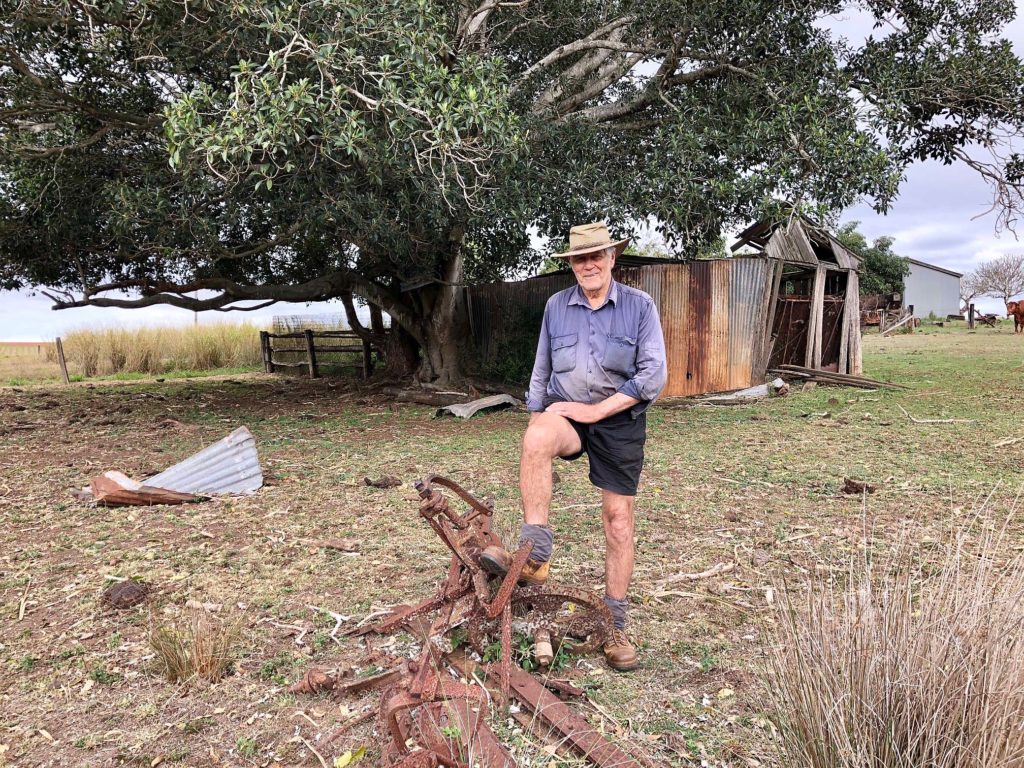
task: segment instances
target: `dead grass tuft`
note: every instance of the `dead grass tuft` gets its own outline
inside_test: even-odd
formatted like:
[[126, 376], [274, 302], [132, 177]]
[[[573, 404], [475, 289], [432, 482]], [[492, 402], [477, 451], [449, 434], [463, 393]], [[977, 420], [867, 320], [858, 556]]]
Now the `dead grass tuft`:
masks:
[[219, 680], [229, 672], [236, 658], [238, 645], [244, 624], [243, 615], [239, 613], [224, 619], [216, 618], [204, 608], [187, 608], [183, 616], [152, 628], [149, 637], [150, 645], [155, 654], [155, 663], [158, 670], [172, 682], [184, 681], [197, 676], [213, 682]]
[[845, 586], [819, 579], [803, 587], [781, 586], [779, 620], [769, 646], [766, 700], [780, 730], [787, 765], [811, 768], [931, 766], [935, 768], [997, 768], [1019, 766], [1024, 744], [1020, 715], [1024, 707], [1024, 575], [1019, 558], [1000, 564], [997, 555], [1002, 534], [971, 537], [967, 528], [954, 532], [944, 560], [930, 565], [925, 547], [904, 542], [881, 568], [867, 558], [851, 566]]

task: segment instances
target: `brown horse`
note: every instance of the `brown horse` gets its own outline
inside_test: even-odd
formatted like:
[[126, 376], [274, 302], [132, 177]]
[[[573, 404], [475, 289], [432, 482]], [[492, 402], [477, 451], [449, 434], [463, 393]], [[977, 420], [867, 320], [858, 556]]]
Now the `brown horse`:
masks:
[[1014, 320], [1014, 334], [1024, 333], [1024, 301], [1010, 301], [1006, 303], [1008, 317], [1012, 316]]

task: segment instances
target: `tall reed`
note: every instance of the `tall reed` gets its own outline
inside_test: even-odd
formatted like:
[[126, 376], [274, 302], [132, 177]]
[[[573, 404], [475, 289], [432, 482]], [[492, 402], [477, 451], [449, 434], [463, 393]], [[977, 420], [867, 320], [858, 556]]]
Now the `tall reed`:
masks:
[[258, 327], [250, 324], [220, 323], [216, 324], [175, 327], [106, 328], [71, 331], [63, 340], [65, 353], [72, 370], [87, 377], [123, 373], [160, 374], [178, 370], [208, 370], [224, 367], [258, 367], [261, 362]]
[[947, 554], [931, 565], [924, 548], [905, 542], [880, 566], [865, 558], [851, 564], [844, 584], [818, 578], [805, 585], [780, 584], [780, 609], [774, 630], [769, 633], [765, 702], [781, 732], [787, 766], [799, 768], [1020, 768], [1024, 763], [1024, 572], [1019, 556], [1002, 562], [998, 556], [1006, 547], [1001, 533], [973, 538], [967, 528], [954, 532]]

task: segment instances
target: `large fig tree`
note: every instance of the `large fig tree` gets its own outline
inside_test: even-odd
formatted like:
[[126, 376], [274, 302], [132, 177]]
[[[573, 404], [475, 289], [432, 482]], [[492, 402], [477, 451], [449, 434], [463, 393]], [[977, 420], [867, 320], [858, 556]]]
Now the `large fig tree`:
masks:
[[[764, 214], [778, 200], [834, 211], [864, 197], [883, 210], [895, 198], [905, 168], [918, 160], [967, 161], [990, 180], [1003, 221], [1012, 222], [1021, 200], [1021, 161], [1001, 151], [1024, 124], [1024, 76], [1020, 62], [1000, 33], [1014, 14], [1013, 0], [889, 0], [778, 2], [774, 0], [61, 0], [0, 0], [0, 287], [43, 287], [61, 308], [87, 305], [133, 307], [165, 303], [196, 310], [229, 309], [246, 300], [298, 301], [357, 296], [389, 313], [414, 356], [420, 381], [446, 385], [458, 380], [462, 285], [514, 273], [544, 258], [530, 248], [532, 232], [560, 241], [573, 223], [605, 217], [618, 232], [652, 216], [665, 240], [681, 255], [699, 253], [727, 226]], [[868, 38], [841, 33], [843, 13], [876, 22]]]

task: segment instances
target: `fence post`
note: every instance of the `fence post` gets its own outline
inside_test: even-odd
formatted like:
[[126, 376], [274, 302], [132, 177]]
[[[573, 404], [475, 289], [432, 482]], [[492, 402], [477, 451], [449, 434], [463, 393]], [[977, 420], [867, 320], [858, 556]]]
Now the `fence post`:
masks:
[[975, 307], [974, 303], [970, 303], [968, 311], [968, 325], [969, 329], [974, 330], [975, 328]]
[[310, 378], [318, 378], [319, 376], [315, 350], [313, 331], [310, 329], [305, 329], [304, 333], [306, 341], [306, 345], [308, 357], [309, 374]]
[[60, 367], [63, 384], [69, 384], [70, 382], [61, 337], [56, 337], [55, 345], [56, 347], [57, 359]]
[[368, 379], [373, 372], [372, 348], [369, 341], [363, 338], [362, 343], [363, 367], [363, 379]]
[[272, 360], [272, 351], [269, 332], [260, 330], [260, 339], [261, 351], [265, 372], [270, 373], [274, 373], [274, 366]]

